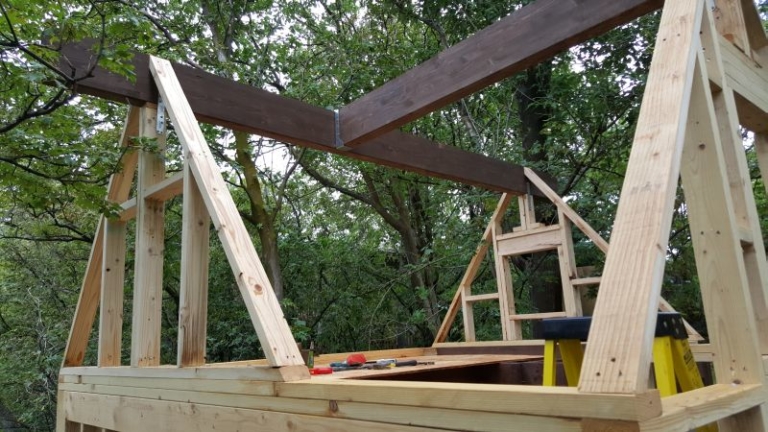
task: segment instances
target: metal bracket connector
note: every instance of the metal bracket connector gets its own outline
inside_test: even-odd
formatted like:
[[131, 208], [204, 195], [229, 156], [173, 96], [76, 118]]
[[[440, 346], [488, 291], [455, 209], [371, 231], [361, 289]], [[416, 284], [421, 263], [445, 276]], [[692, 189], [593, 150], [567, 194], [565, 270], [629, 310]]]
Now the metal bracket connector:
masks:
[[341, 138], [340, 121], [340, 115], [338, 109], [334, 109], [334, 145], [337, 150], [348, 151], [352, 149], [351, 147], [347, 147], [344, 143]]
[[156, 120], [156, 131], [158, 135], [163, 134], [166, 128], [165, 107], [164, 101], [162, 96], [158, 96], [157, 111]]

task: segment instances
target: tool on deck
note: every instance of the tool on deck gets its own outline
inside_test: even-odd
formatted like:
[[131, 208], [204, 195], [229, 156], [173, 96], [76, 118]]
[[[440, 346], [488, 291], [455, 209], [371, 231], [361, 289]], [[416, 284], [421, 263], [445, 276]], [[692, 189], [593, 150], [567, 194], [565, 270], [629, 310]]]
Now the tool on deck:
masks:
[[317, 366], [309, 369], [310, 373], [310, 375], [320, 375], [329, 374], [333, 373], [333, 369], [331, 367], [321, 366]]

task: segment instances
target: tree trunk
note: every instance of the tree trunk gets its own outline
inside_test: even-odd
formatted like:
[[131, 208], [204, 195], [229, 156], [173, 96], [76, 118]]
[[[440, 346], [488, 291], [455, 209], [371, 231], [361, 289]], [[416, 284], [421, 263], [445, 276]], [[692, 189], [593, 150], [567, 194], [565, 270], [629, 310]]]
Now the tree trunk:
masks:
[[274, 222], [275, 214], [267, 210], [256, 166], [251, 154], [251, 149], [248, 139], [248, 134], [243, 132], [235, 132], [236, 159], [243, 171], [243, 186], [249, 199], [250, 207], [250, 212], [241, 215], [255, 226], [259, 235], [261, 246], [261, 258], [264, 262], [265, 270], [278, 300], [282, 300], [284, 295], [284, 287], [277, 242], [277, 234]]

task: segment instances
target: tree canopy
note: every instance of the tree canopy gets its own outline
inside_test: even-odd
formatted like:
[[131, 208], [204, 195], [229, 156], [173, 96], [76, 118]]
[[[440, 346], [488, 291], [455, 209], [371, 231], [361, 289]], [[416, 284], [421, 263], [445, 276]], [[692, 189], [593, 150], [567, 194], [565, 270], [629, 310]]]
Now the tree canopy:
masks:
[[[58, 50], [63, 43], [88, 38], [97, 41], [99, 65], [130, 77], [129, 57], [132, 50], [154, 54], [279, 94], [329, 108], [339, 108], [524, 5], [526, 0], [415, 1], [327, 0], [56, 0], [50, 1], [0, 0], [0, 395], [0, 430], [54, 430], [57, 375], [98, 216], [115, 210], [105, 199], [108, 176], [120, 169], [119, 136], [127, 107], [72, 92], [82, 78], [58, 62]], [[207, 126], [203, 129], [249, 229], [297, 340], [333, 352], [430, 344], [499, 197], [484, 190], [295, 147], [268, 138]], [[545, 171], [558, 180], [558, 191], [604, 238], [609, 238], [651, 56], [658, 16], [652, 13], [405, 126], [408, 131], [435, 141]], [[208, 362], [256, 358], [262, 353], [223, 251], [212, 241], [208, 341]], [[685, 211], [681, 203], [674, 217], [663, 293], [702, 333], [706, 334]], [[555, 255], [538, 254], [514, 259], [515, 294], [522, 312], [559, 309]], [[179, 199], [166, 204], [163, 363], [175, 360], [181, 226]], [[501, 337], [496, 305], [476, 309], [478, 338]], [[601, 268], [604, 258], [587, 239], [576, 236], [577, 265]], [[495, 290], [494, 268], [483, 266], [474, 291]], [[179, 145], [171, 132], [166, 160], [171, 171], [180, 169]], [[758, 204], [765, 205], [765, 191], [755, 180]], [[550, 222], [557, 214], [544, 207], [540, 218]], [[130, 270], [125, 286], [127, 299], [133, 290]], [[460, 339], [462, 329], [456, 324], [450, 338]], [[133, 268], [131, 238], [126, 268]], [[96, 358], [91, 348], [86, 361]], [[125, 322], [130, 324], [128, 301]]]

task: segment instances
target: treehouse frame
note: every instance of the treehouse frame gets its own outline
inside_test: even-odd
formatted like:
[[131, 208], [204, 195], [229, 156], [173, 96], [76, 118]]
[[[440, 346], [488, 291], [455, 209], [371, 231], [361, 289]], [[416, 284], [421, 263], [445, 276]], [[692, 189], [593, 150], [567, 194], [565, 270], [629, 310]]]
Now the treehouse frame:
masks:
[[[752, 0], [593, 0], [572, 1], [538, 0], [334, 113], [157, 59], [138, 55], [135, 83], [99, 69], [77, 85], [81, 92], [132, 103], [121, 140], [125, 147], [133, 137], [154, 138], [163, 147], [164, 130], [156, 118], [167, 110], [183, 147], [184, 171], [167, 178], [160, 154], [144, 151], [126, 151], [122, 171], [111, 178], [108, 199], [123, 206], [120, 218], [101, 217], [60, 374], [57, 431], [232, 431], [359, 430], [388, 431], [466, 430], [483, 431], [686, 431], [717, 421], [721, 431], [767, 431], [768, 427], [765, 359], [768, 353], [768, 268], [739, 125], [753, 131], [761, 171], [768, 168], [768, 43]], [[578, 388], [488, 384], [481, 379], [492, 373], [503, 384], [516, 363], [541, 357], [541, 341], [436, 343], [430, 348], [368, 352], [368, 358], [429, 358], [436, 364], [415, 367], [424, 373], [411, 382], [403, 371], [358, 371], [326, 377], [310, 377], [259, 260], [195, 118], [357, 158], [518, 195], [528, 193], [527, 170], [395, 131], [399, 126], [640, 15], [663, 6], [661, 24], [598, 295]], [[694, 347], [700, 360], [712, 362], [716, 384], [663, 399], [649, 384], [651, 349], [678, 178], [682, 177], [710, 342]], [[246, 362], [205, 364], [209, 226], [211, 221], [223, 245], [267, 359]], [[182, 270], [177, 365], [159, 365], [163, 201], [183, 192]], [[135, 283], [130, 366], [120, 366], [126, 220], [137, 218]], [[82, 366], [86, 348], [99, 307], [98, 365]], [[64, 49], [68, 66], [88, 71], [89, 51], [79, 45]], [[423, 377], [460, 375], [462, 365], [480, 371], [465, 382], [434, 382]], [[318, 364], [345, 358], [342, 354], [319, 357]], [[534, 182], [533, 193], [547, 195], [547, 186]], [[134, 170], [137, 174], [136, 197], [129, 198]], [[470, 276], [456, 296], [469, 296]]]

